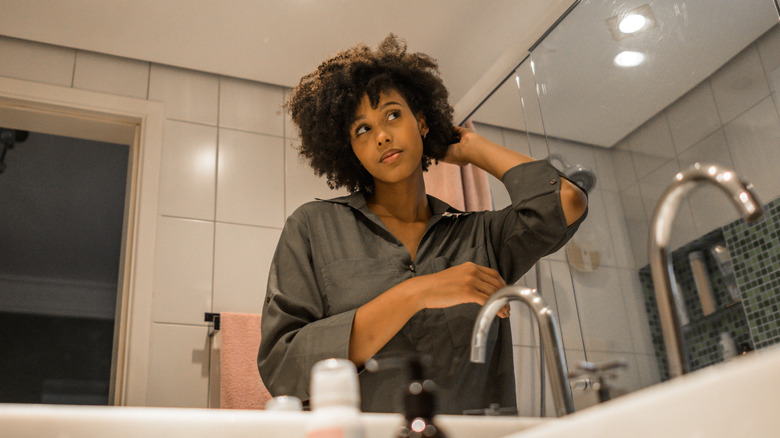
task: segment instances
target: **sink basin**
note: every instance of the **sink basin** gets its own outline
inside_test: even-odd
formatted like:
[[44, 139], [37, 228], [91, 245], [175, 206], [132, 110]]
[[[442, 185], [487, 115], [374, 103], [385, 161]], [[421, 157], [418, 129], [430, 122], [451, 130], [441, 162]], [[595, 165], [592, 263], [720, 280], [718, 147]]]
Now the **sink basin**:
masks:
[[779, 436], [780, 429], [780, 346], [775, 346], [662, 383], [552, 421], [526, 432], [513, 434], [511, 438], [534, 438], [570, 436], [580, 438], [614, 436], [629, 436], [633, 438], [652, 437], [760, 437]]
[[[44, 437], [115, 438], [169, 438], [173, 436], [185, 436], [189, 438], [242, 437], [264, 438], [268, 437], [295, 438], [304, 436], [304, 426], [310, 414], [306, 412], [278, 412], [177, 408], [165, 408], [41, 405], [0, 404], [0, 436], [34, 438]], [[437, 422], [449, 438], [497, 438], [543, 424], [548, 420], [535, 418], [457, 416], [444, 416], [436, 417]], [[361, 417], [366, 427], [366, 438], [390, 438], [394, 436], [398, 426], [402, 423], [402, 416], [397, 414], [362, 414]]]

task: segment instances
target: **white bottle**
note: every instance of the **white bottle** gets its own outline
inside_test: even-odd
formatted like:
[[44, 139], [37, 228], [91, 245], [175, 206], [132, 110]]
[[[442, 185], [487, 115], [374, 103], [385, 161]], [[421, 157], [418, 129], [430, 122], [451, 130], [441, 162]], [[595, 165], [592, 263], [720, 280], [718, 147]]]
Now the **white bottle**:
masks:
[[306, 426], [305, 438], [364, 438], [364, 427], [360, 418], [360, 400], [358, 379], [355, 366], [351, 361], [343, 359], [328, 359], [316, 363], [312, 369], [310, 405], [313, 413], [310, 420]]
[[725, 361], [729, 360], [737, 355], [737, 351], [734, 340], [728, 332], [723, 332], [720, 336], [719, 348], [723, 359]]

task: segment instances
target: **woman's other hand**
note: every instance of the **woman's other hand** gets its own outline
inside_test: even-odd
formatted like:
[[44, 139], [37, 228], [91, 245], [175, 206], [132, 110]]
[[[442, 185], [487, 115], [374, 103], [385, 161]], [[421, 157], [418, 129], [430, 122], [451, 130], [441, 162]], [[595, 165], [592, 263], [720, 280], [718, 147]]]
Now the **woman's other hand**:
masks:
[[[420, 308], [445, 308], [466, 303], [475, 303], [483, 306], [489, 297], [498, 290], [506, 286], [505, 282], [496, 270], [469, 262], [467, 262], [436, 273], [412, 278], [409, 282], [416, 282], [415, 288], [418, 292], [417, 296], [420, 301]], [[507, 306], [497, 314], [503, 318], [509, 316], [509, 310]]]

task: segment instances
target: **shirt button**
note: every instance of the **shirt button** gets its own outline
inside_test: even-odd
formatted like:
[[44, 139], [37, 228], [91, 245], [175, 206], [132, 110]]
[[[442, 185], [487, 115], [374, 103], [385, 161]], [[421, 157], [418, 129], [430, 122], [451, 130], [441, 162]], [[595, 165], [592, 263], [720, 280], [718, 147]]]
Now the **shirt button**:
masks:
[[553, 179], [554, 180], [550, 180], [549, 183], [551, 185], [552, 185], [556, 184], [557, 180]]
[[413, 265], [415, 264], [410, 264], [409, 266], [409, 270], [413, 272], [417, 271], [416, 270], [415, 266]]

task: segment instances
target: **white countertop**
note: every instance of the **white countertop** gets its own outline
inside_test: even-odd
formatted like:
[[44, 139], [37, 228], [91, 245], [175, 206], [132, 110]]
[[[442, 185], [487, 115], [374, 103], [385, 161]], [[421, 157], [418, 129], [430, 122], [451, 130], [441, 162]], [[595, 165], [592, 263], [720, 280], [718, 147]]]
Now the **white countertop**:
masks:
[[[536, 438], [570, 436], [579, 438], [620, 436], [643, 437], [780, 437], [780, 345], [699, 371], [610, 401], [559, 419], [504, 417], [440, 416], [435, 420], [450, 438], [496, 438], [506, 436], [514, 438]], [[149, 438], [282, 437], [289, 438], [302, 437], [306, 422], [311, 414], [307, 412], [283, 412], [172, 408], [0, 404], [0, 437], [28, 438], [103, 438]], [[392, 437], [403, 418], [396, 414], [361, 414], [369, 438]]]

